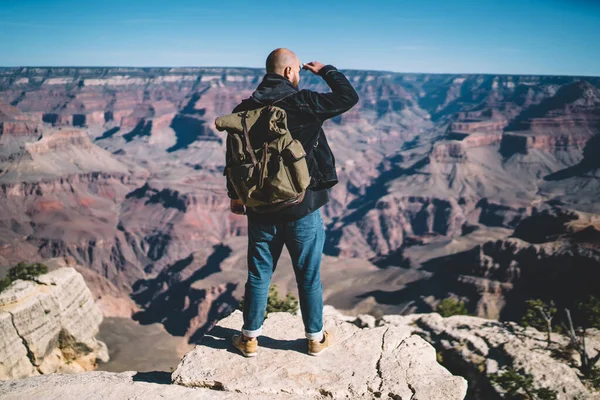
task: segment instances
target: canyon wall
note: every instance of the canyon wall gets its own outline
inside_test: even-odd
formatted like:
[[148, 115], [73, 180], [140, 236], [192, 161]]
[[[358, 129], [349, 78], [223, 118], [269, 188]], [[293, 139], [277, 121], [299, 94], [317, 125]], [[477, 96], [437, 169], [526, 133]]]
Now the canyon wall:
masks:
[[[214, 118], [228, 113], [260, 83], [264, 70], [243, 68], [1, 68], [0, 73], [0, 262], [3, 268], [22, 260], [32, 261], [66, 256], [89, 271], [84, 275], [103, 314], [156, 322], [174, 297], [189, 302], [177, 305], [177, 317], [164, 320], [172, 331], [196, 340], [220, 313], [239, 300], [238, 281], [198, 282], [215, 275], [224, 258], [243, 260], [244, 246], [228, 246], [246, 237], [246, 218], [230, 213], [224, 182], [224, 135], [215, 129]], [[523, 221], [549, 206], [591, 214], [600, 213], [598, 206], [598, 121], [600, 79], [592, 77], [399, 74], [390, 72], [343, 70], [361, 98], [352, 110], [323, 124], [335, 157], [340, 182], [329, 191], [331, 201], [322, 209], [327, 231], [326, 256], [381, 269], [375, 273], [384, 294], [370, 288], [354, 304], [403, 308], [410, 300], [415, 310], [428, 311], [440, 297], [459, 288], [432, 291], [424, 301], [413, 291], [403, 291], [405, 284], [437, 273], [429, 268], [433, 255], [441, 260], [458, 253], [478, 254], [500, 240], [502, 250], [487, 257], [513, 257], [536, 245], [507, 238]], [[510, 293], [494, 283], [488, 290], [494, 294], [475, 309], [480, 315], [501, 316]], [[457, 270], [465, 293], [478, 293], [489, 284]], [[302, 76], [301, 87], [322, 92], [329, 91], [322, 78], [308, 74]], [[480, 265], [485, 257], [466, 256], [470, 265]], [[596, 250], [586, 257], [595, 266]], [[342, 299], [342, 289], [333, 296], [341, 302], [351, 303]], [[170, 290], [189, 290], [179, 296]], [[561, 242], [567, 252], [571, 243]], [[354, 273], [365, 280], [358, 267]]]

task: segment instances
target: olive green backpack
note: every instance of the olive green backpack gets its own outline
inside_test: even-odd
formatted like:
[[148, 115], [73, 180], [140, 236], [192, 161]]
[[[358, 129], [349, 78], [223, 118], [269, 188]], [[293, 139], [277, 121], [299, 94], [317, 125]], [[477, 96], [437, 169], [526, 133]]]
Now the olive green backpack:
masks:
[[310, 181], [310, 177], [306, 160], [306, 153], [301, 142], [293, 138], [287, 127], [287, 114], [282, 108], [272, 105], [268, 105], [253, 110], [238, 112], [222, 116], [215, 120], [216, 128], [220, 131], [226, 130], [228, 134], [226, 143], [232, 157], [226, 163], [224, 174], [231, 183], [239, 197], [246, 206], [259, 213], [267, 213], [298, 204], [302, 201]]

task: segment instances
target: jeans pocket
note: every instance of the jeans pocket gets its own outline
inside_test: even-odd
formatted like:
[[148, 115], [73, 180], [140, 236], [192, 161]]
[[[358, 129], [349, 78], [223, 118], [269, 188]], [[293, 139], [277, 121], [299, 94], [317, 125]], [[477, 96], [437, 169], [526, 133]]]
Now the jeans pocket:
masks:
[[317, 210], [295, 221], [292, 227], [291, 232], [294, 240], [298, 242], [306, 242], [311, 240], [315, 238], [321, 222], [319, 210]]
[[248, 221], [248, 236], [251, 242], [259, 242], [272, 240], [275, 233], [274, 231], [275, 227], [271, 224], [264, 224]]

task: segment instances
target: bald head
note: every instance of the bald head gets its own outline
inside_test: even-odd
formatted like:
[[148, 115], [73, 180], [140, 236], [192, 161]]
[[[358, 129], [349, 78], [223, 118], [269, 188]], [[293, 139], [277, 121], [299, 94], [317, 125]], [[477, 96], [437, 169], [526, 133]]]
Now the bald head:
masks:
[[286, 67], [289, 67], [296, 71], [299, 67], [299, 60], [297, 56], [290, 50], [285, 48], [277, 48], [270, 53], [267, 58], [266, 63], [266, 73], [276, 73], [281, 75], [285, 75], [284, 74]]

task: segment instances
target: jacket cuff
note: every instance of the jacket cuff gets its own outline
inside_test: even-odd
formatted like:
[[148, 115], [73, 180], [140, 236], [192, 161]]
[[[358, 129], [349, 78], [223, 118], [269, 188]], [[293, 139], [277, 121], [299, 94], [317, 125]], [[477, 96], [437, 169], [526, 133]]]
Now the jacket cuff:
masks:
[[334, 66], [329, 64], [327, 65], [326, 65], [320, 69], [318, 74], [323, 77], [328, 73], [332, 71], [337, 71], [337, 68]]

